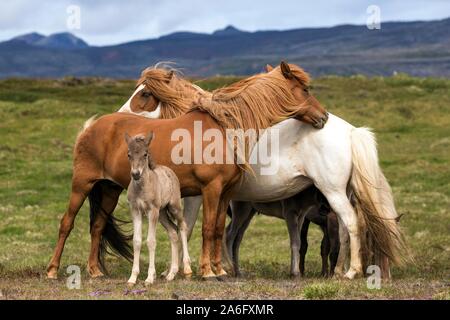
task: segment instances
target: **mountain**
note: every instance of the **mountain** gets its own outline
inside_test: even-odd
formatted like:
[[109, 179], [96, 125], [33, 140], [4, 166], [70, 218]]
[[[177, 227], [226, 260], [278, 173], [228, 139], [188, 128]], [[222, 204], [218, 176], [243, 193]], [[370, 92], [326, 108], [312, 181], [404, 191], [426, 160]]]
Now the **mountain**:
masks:
[[234, 36], [242, 34], [247, 32], [242, 31], [238, 29], [233, 26], [229, 25], [223, 29], [216, 30], [213, 34], [215, 36]]
[[28, 44], [33, 44], [45, 38], [43, 35], [35, 32], [31, 33], [30, 33], [18, 36], [10, 40], [15, 41], [20, 41], [24, 42]]
[[314, 76], [326, 74], [348, 75], [353, 74], [378, 75], [391, 75], [395, 72], [403, 72], [417, 76], [437, 76], [450, 77], [450, 18], [434, 21], [392, 22], [381, 23], [381, 30], [370, 30], [361, 25], [343, 25], [326, 28], [307, 28], [279, 31], [268, 31], [246, 32], [230, 26], [212, 33], [177, 32], [154, 39], [135, 41], [112, 46], [95, 47], [89, 46], [82, 40], [68, 33], [45, 36], [35, 33], [25, 35], [0, 43], [0, 77], [59, 77], [67, 75], [80, 76], [103, 76], [119, 78], [137, 78], [144, 68], [159, 61], [173, 61], [189, 76], [201, 77], [222, 74], [247, 75], [262, 71], [263, 66], [268, 63], [277, 64], [283, 59], [300, 65]]
[[68, 32], [52, 34], [48, 36], [44, 36], [38, 33], [34, 32], [16, 37], [10, 40], [16, 42], [23, 42], [29, 45], [43, 47], [47, 48], [68, 49], [77, 49], [89, 47], [87, 43], [81, 39]]

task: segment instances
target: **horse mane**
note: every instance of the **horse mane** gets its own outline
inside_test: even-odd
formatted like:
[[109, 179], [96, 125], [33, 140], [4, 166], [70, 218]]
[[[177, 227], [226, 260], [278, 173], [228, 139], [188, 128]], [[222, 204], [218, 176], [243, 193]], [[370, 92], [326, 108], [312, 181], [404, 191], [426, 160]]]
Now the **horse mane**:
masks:
[[[264, 129], [295, 115], [301, 107], [293, 95], [286, 80], [283, 75], [279, 66], [268, 73], [262, 73], [239, 81], [226, 87], [214, 90], [210, 99], [201, 99], [199, 104], [194, 106], [190, 111], [199, 110], [208, 113], [214, 119], [225, 129], [242, 129], [245, 131], [249, 129], [255, 129], [257, 135]], [[306, 87], [309, 85], [310, 79], [308, 74], [298, 66], [290, 64], [290, 68], [295, 77], [300, 83]], [[245, 148], [247, 153], [249, 148]]]
[[[265, 129], [296, 114], [300, 107], [298, 102], [293, 95], [282, 73], [279, 66], [269, 73], [262, 73], [239, 81], [226, 87], [214, 90], [210, 99], [201, 99], [200, 103], [190, 110], [200, 110], [208, 113], [220, 124], [226, 129]], [[299, 82], [305, 86], [308, 86], [310, 81], [309, 75], [299, 67], [295, 65], [290, 65], [291, 70]]]
[[185, 113], [190, 110], [192, 106], [198, 102], [200, 98], [210, 96], [209, 92], [205, 91], [181, 77], [179, 70], [168, 66], [167, 63], [157, 63], [155, 66], [146, 68], [141, 74], [141, 76], [137, 83], [136, 88], [143, 83], [161, 103], [161, 114], [160, 118], [165, 119], [175, 118]]

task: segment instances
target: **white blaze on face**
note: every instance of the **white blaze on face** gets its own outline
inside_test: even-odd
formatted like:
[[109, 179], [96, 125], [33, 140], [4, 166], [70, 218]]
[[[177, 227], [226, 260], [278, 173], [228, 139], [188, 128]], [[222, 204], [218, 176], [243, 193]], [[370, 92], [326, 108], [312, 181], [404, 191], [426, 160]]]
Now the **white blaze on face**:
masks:
[[135, 113], [131, 110], [131, 101], [134, 96], [146, 86], [143, 84], [141, 84], [134, 92], [132, 95], [127, 101], [118, 111], [119, 112]]
[[118, 112], [131, 113], [138, 115], [144, 116], [144, 117], [156, 119], [160, 117], [161, 111], [160, 113], [161, 102], [159, 102], [157, 107], [154, 111], [150, 112], [146, 111], [139, 112], [135, 112], [131, 110], [131, 101], [134, 96], [143, 89], [144, 89], [145, 85], [141, 84], [134, 92], [130, 98], [128, 100], [118, 111]]
[[156, 119], [160, 118], [161, 110], [161, 103], [159, 102], [155, 110], [151, 112], [147, 111], [143, 111], [139, 113], [133, 112], [135, 114], [143, 116], [149, 118]]

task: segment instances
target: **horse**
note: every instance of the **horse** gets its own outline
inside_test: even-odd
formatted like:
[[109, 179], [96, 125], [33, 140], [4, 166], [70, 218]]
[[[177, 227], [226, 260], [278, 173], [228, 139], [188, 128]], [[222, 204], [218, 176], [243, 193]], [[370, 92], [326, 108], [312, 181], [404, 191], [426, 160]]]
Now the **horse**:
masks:
[[[145, 281], [146, 285], [153, 283], [156, 277], [155, 262], [156, 236], [156, 227], [158, 218], [168, 233], [171, 244], [172, 256], [170, 269], [166, 276], [167, 281], [173, 280], [178, 272], [179, 266], [178, 230], [179, 228], [183, 255], [183, 273], [188, 278], [192, 273], [187, 242], [187, 226], [184, 220], [181, 204], [180, 184], [176, 175], [170, 168], [155, 164], [151, 154], [148, 150], [154, 133], [150, 132], [147, 136], [138, 135], [131, 138], [126, 132], [125, 137], [128, 147], [128, 156], [130, 164], [132, 178], [129, 185], [127, 195], [133, 218], [133, 246], [134, 252], [132, 273], [128, 281], [129, 286], [135, 285], [139, 271], [139, 259], [142, 240], [142, 215], [147, 214], [149, 222], [147, 241], [149, 252], [149, 263], [148, 276]], [[172, 219], [176, 221], [178, 225], [173, 224]]]
[[[323, 128], [329, 115], [315, 99], [305, 99], [301, 69], [293, 67], [289, 74], [285, 73], [262, 74], [250, 77], [221, 96], [201, 100], [185, 114], [173, 119], [148, 119], [137, 115], [119, 112], [103, 116], [96, 120], [89, 120], [77, 138], [74, 149], [74, 158], [71, 194], [68, 207], [61, 220], [56, 248], [47, 268], [47, 278], [56, 278], [65, 242], [73, 226], [75, 217], [87, 196], [91, 204], [91, 251], [88, 263], [88, 271], [92, 277], [102, 276], [99, 258], [107, 245], [120, 254], [131, 259], [131, 250], [112, 215], [120, 194], [129, 185], [130, 179], [126, 144], [122, 138], [125, 132], [132, 135], [152, 131], [156, 133], [155, 138], [150, 148], [156, 162], [172, 169], [179, 178], [182, 196], [203, 195], [202, 252], [200, 266], [202, 278], [207, 280], [227, 275], [222, 266], [221, 250], [227, 209], [233, 187], [241, 178], [247, 166], [234, 162], [228, 163], [231, 148], [231, 158], [237, 158], [233, 143], [230, 146], [224, 131], [241, 129], [246, 131], [252, 129], [258, 132], [290, 117], [304, 121], [318, 128]], [[198, 142], [195, 136], [197, 123], [202, 125], [203, 132], [215, 133], [221, 147], [215, 149], [215, 162], [206, 164], [201, 153], [197, 160], [198, 150], [205, 150], [211, 143], [202, 139]], [[186, 142], [189, 147], [185, 150], [188, 160], [183, 163], [174, 163], [171, 152], [179, 146], [181, 137], [173, 138], [173, 133], [181, 131], [188, 135]], [[141, 96], [148, 91], [145, 75], [141, 82], [146, 86], [141, 91]], [[245, 163], [248, 159], [248, 153], [245, 153]], [[290, 67], [286, 63], [283, 68]]]
[[[381, 266], [384, 278], [390, 276], [389, 263], [401, 265], [408, 259], [407, 248], [403, 238], [402, 232], [397, 223], [398, 216], [396, 211], [391, 189], [379, 165], [375, 137], [369, 128], [356, 128], [337, 116], [330, 114], [326, 126], [320, 130], [315, 130], [304, 123], [291, 119], [285, 120], [267, 129], [266, 132], [277, 131], [280, 137], [279, 153], [273, 154], [269, 162], [282, 165], [276, 176], [270, 176], [246, 174], [241, 184], [236, 187], [232, 196], [233, 200], [256, 202], [270, 202], [288, 198], [314, 184], [325, 196], [333, 210], [338, 215], [340, 244], [338, 260], [335, 270], [336, 277], [352, 278], [362, 275], [363, 264], [368, 265], [372, 260]], [[193, 197], [185, 200], [184, 215], [191, 234], [201, 203], [201, 199]], [[309, 76], [302, 70], [301, 82], [303, 98], [307, 101], [315, 100], [309, 90]], [[290, 65], [281, 63], [279, 67], [266, 66], [266, 73], [271, 74], [282, 74], [286, 77], [290, 78]], [[344, 265], [351, 248], [350, 267], [344, 274]], [[262, 165], [257, 163], [251, 166], [252, 172], [260, 172]], [[216, 90], [213, 95], [221, 95], [227, 88]], [[257, 154], [258, 142], [253, 149], [252, 155]], [[242, 81], [233, 86], [238, 89]], [[364, 237], [359, 237], [361, 228]], [[242, 213], [238, 212], [234, 216], [238, 216]], [[350, 248], [348, 244], [350, 238]]]
[[[245, 232], [256, 212], [266, 215], [284, 219], [286, 222], [290, 239], [291, 253], [291, 269], [290, 274], [294, 279], [304, 274], [304, 264], [307, 247], [307, 234], [309, 222], [312, 221], [320, 226], [324, 234], [321, 245], [322, 267], [322, 276], [332, 275], [336, 263], [339, 250], [338, 227], [335, 213], [329, 210], [326, 200], [314, 186], [312, 186], [294, 196], [284, 200], [265, 203], [259, 202], [248, 202], [232, 201], [231, 208], [231, 214], [232, 220], [226, 229], [226, 242], [228, 253], [231, 257], [234, 272], [236, 276], [241, 276], [239, 265], [239, 248]], [[329, 255], [331, 266], [329, 270], [328, 266], [328, 261]], [[234, 214], [239, 211], [239, 215]]]

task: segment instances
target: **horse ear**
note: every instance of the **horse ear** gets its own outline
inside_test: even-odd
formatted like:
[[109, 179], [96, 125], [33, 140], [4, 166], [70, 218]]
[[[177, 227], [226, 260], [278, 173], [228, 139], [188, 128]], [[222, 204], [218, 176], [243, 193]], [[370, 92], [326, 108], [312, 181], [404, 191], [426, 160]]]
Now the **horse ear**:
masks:
[[149, 145], [150, 145], [150, 144], [154, 137], [154, 134], [151, 130], [147, 135], [146, 139], [145, 140], [146, 144]]
[[128, 145], [131, 140], [131, 137], [130, 136], [126, 131], [124, 137], [125, 137], [125, 141], [126, 141]]
[[289, 65], [285, 61], [281, 61], [280, 66], [281, 71], [283, 75], [286, 79], [293, 79], [294, 77], [294, 76], [291, 71]]
[[265, 68], [266, 72], [270, 72], [274, 69], [270, 64], [266, 64]]

